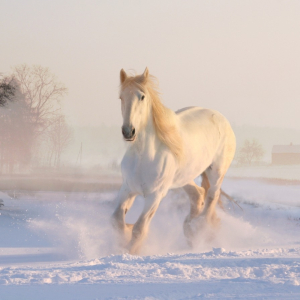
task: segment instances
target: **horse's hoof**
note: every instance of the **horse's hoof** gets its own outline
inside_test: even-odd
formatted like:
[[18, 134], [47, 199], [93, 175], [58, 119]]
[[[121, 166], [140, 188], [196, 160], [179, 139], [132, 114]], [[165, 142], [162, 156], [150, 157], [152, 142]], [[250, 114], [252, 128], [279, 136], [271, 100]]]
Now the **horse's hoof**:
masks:
[[211, 220], [211, 224], [214, 229], [219, 229], [221, 225], [221, 219], [215, 215], [216, 216], [213, 216]]
[[138, 247], [136, 247], [129, 245], [127, 248], [129, 254], [134, 255], [139, 255], [140, 253], [140, 248]]
[[218, 219], [210, 220], [209, 219], [208, 224], [211, 228], [211, 229], [215, 230], [219, 230], [221, 226], [221, 222], [219, 218]]
[[193, 243], [192, 239], [188, 238], [186, 238], [186, 241], [189, 247], [189, 248], [193, 249], [194, 246]]

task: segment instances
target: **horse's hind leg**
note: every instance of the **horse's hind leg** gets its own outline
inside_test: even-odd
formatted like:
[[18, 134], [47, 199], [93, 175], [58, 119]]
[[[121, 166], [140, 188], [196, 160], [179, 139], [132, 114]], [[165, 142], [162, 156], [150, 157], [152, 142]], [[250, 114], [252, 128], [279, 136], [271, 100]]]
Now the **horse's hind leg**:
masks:
[[206, 195], [206, 194], [210, 186], [210, 184], [208, 180], [207, 176], [205, 172], [203, 172], [201, 176], [202, 176], [202, 180], [201, 187], [204, 188], [205, 192], [205, 197]]
[[221, 188], [225, 173], [227, 169], [225, 171], [219, 168], [212, 166], [211, 168], [205, 171], [205, 173], [209, 182], [209, 187], [207, 191], [207, 193], [205, 201], [205, 207], [203, 213], [206, 217], [207, 222], [214, 227], [217, 227], [219, 224], [219, 219], [216, 214], [216, 206], [220, 198]]
[[233, 133], [231, 133], [224, 145], [222, 153], [216, 157], [212, 164], [205, 172], [205, 174], [208, 180], [209, 184], [205, 201], [205, 207], [203, 213], [206, 217], [207, 222], [214, 227], [218, 226], [220, 221], [216, 214], [216, 205], [220, 198], [221, 190], [221, 186], [225, 175], [229, 167], [234, 156], [235, 148], [235, 138]]
[[189, 245], [192, 246], [192, 242], [194, 234], [194, 231], [191, 224], [192, 220], [196, 218], [200, 215], [204, 208], [204, 204], [205, 194], [206, 192], [204, 187], [203, 186], [201, 187], [197, 186], [194, 182], [191, 182], [191, 183], [184, 186], [183, 188], [188, 195], [190, 199], [190, 211], [186, 218], [185, 219], [183, 226], [185, 236]]

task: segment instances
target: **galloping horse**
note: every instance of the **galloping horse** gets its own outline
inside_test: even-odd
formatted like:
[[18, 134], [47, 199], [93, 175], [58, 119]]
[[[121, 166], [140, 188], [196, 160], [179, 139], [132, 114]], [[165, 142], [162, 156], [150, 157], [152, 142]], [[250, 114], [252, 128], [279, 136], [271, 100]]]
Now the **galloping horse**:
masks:
[[[112, 216], [112, 223], [121, 237], [122, 244], [132, 254], [138, 253], [143, 241], [147, 235], [149, 225], [162, 199], [167, 193], [169, 189], [183, 187], [190, 199], [190, 211], [184, 222], [183, 228], [188, 244], [192, 245], [195, 232], [191, 223], [201, 218], [207, 221], [211, 226], [216, 227], [219, 222], [216, 212], [216, 205], [219, 200], [222, 182], [234, 156], [236, 145], [235, 136], [229, 123], [223, 115], [216, 111], [197, 107], [189, 107], [181, 109], [176, 113], [164, 106], [160, 100], [155, 78], [150, 76], [147, 67], [142, 75], [134, 76], [128, 76], [122, 68], [120, 75], [121, 86], [120, 91], [121, 107], [123, 119], [122, 133], [124, 138], [129, 144], [121, 164], [123, 183], [118, 195], [118, 204]], [[125, 224], [125, 215], [132, 205], [137, 195], [142, 195], [145, 199], [144, 209], [135, 224]], [[201, 174], [202, 176], [202, 187], [197, 186], [193, 180]]]

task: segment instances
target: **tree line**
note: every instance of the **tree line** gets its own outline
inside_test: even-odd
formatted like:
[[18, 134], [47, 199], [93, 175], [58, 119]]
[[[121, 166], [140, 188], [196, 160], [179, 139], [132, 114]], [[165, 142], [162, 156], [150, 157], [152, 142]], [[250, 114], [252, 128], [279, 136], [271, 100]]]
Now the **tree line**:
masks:
[[34, 167], [49, 167], [60, 168], [61, 164], [61, 156], [63, 152], [69, 144], [72, 138], [72, 131], [66, 122], [65, 117], [61, 111], [61, 102], [67, 92], [67, 88], [51, 73], [49, 69], [38, 65], [30, 66], [24, 64], [19, 66], [14, 67], [12, 73], [7, 76], [2, 75], [0, 78], [0, 173], [11, 173], [27, 171]]
[[240, 165], [246, 165], [250, 166], [254, 164], [259, 164], [264, 156], [265, 152], [262, 146], [259, 142], [258, 140], [254, 139], [250, 140], [246, 139], [243, 144], [243, 146], [238, 149], [236, 155], [235, 154], [235, 159], [239, 166]]

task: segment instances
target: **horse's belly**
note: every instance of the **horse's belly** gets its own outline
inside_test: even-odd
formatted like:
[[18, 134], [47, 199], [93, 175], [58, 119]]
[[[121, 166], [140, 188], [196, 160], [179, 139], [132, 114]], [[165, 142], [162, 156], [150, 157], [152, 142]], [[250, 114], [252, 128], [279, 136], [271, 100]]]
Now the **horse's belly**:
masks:
[[173, 180], [172, 188], [178, 188], [184, 186], [192, 181], [200, 175], [209, 167], [211, 163], [210, 159], [201, 160], [199, 159], [195, 159], [195, 160], [186, 164], [183, 167], [179, 168], [174, 177], [174, 182]]

